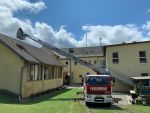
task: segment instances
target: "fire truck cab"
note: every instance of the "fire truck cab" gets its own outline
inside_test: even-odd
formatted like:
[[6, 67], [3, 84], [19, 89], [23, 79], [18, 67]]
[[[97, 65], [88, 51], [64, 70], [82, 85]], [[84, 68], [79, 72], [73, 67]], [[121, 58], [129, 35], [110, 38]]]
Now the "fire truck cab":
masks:
[[107, 103], [110, 107], [112, 103], [112, 89], [111, 82], [112, 78], [108, 75], [87, 75], [85, 76], [84, 87], [84, 99], [85, 103], [87, 106], [91, 103]]

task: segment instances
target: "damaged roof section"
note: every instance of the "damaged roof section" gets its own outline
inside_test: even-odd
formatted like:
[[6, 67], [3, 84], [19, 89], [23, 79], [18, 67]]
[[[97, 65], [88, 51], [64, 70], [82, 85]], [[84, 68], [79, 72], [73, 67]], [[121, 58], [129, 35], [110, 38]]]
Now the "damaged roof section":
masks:
[[0, 41], [5, 44], [5, 45], [11, 49], [21, 57], [26, 60], [30, 62], [39, 63], [51, 65], [55, 65], [62, 66], [62, 65], [59, 60], [56, 59], [56, 55], [52, 52], [54, 51], [49, 51], [44, 48], [38, 48], [29, 44], [23, 42], [17, 39], [12, 38], [2, 34], [0, 34]]

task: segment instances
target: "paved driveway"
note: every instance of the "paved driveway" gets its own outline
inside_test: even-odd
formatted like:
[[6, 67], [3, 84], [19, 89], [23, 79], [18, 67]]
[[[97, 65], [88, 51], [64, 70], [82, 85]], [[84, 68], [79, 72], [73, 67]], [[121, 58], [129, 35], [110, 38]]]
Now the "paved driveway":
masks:
[[115, 101], [115, 99], [119, 100], [118, 103], [112, 103], [115, 105], [129, 105], [129, 103], [130, 105], [129, 98], [128, 94], [120, 93], [113, 93], [113, 97]]

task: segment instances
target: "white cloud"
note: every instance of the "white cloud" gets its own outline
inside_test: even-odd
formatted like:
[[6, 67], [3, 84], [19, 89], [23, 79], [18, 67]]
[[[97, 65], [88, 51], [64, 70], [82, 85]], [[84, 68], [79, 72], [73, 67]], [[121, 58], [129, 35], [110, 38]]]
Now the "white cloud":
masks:
[[[88, 26], [83, 26], [82, 29], [87, 32], [87, 38], [89, 43], [87, 43], [91, 46], [93, 45], [97, 45], [99, 44], [98, 41], [99, 43], [99, 38], [103, 38], [102, 39], [103, 44], [115, 44], [125, 42], [139, 41], [144, 40], [144, 37], [142, 31], [140, 31], [140, 30], [136, 25], [132, 24], [127, 24], [129, 25], [123, 25], [107, 26], [103, 26], [99, 25], [95, 26], [90, 25]], [[84, 41], [86, 37], [84, 35], [83, 39]]]
[[38, 12], [47, 6], [45, 6], [45, 3], [41, 2], [31, 3], [27, 0], [1, 0], [0, 3], [2, 7], [11, 11], [12, 12], [16, 12], [20, 10], [20, 11], [23, 10], [28, 10], [32, 12]]
[[145, 12], [150, 13], [150, 9], [149, 9]]
[[[41, 1], [39, 2], [32, 3], [28, 0], [1, 0], [0, 3], [0, 13], [1, 11], [0, 18], [0, 32], [10, 36], [15, 37], [17, 29], [21, 26], [25, 32], [34, 36], [51, 44], [58, 47], [70, 47], [81, 46], [85, 46], [86, 39], [86, 35], [87, 33], [88, 45], [89, 46], [94, 46], [99, 45], [99, 38], [102, 37], [102, 43], [105, 44], [114, 44], [118, 43], [127, 42], [137, 41], [149, 39], [150, 33], [150, 22], [148, 22], [141, 27], [139, 27], [133, 24], [123, 25], [106, 26], [99, 25], [95, 26], [91, 25], [82, 26], [82, 30], [86, 31], [85, 32], [81, 38], [78, 41], [72, 33], [67, 31], [64, 26], [61, 26], [59, 30], [58, 31], [54, 30], [51, 26], [46, 23], [42, 22], [38, 22], [32, 23], [28, 18], [24, 19], [20, 19], [14, 16], [14, 13], [20, 13], [20, 12], [25, 10], [31, 12], [38, 12], [46, 7], [44, 2]], [[33, 44], [36, 44], [34, 42], [28, 39], [27, 41]]]

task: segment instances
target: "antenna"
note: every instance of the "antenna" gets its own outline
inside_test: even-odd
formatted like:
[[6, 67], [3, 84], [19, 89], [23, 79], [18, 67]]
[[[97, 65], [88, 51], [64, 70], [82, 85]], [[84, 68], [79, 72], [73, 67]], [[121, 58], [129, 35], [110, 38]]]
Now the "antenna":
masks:
[[99, 45], [101, 48], [101, 43], [102, 39], [100, 36], [99, 41]]
[[88, 54], [87, 42], [87, 33], [86, 36], [86, 53]]
[[17, 31], [16, 38], [18, 38], [22, 40], [24, 40], [26, 36], [29, 36], [27, 34], [23, 32], [22, 28], [20, 27]]
[[102, 47], [101, 40], [102, 42], [102, 37], [100, 37], [99, 40], [99, 46], [100, 50], [99, 48], [101, 54], [102, 51]]

